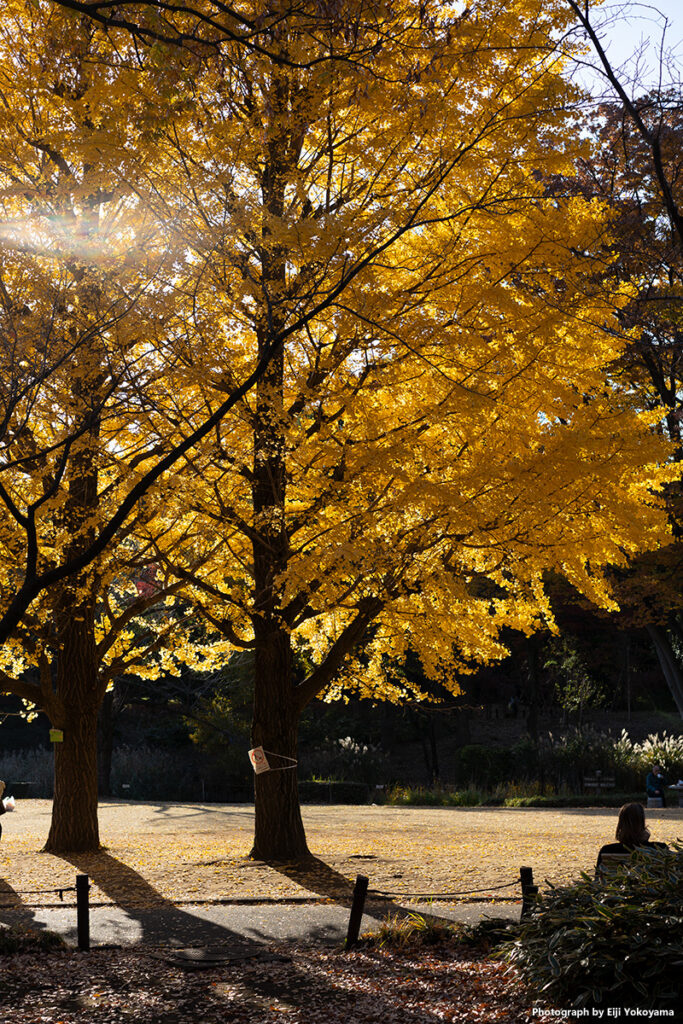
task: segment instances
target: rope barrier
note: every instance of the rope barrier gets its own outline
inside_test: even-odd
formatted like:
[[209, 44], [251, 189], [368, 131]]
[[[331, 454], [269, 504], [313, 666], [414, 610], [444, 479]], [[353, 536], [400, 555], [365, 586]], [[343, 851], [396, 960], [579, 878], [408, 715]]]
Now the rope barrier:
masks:
[[[64, 892], [78, 892], [77, 887], [73, 886], [63, 886], [65, 887], [45, 890], [12, 890], [12, 893], [2, 893], [0, 890], [0, 897], [3, 895], [7, 896], [14, 895], [35, 895], [58, 894], [60, 902], [64, 903]], [[17, 903], [11, 902], [0, 902], [0, 907], [15, 907]]]
[[509, 883], [498, 883], [484, 888], [457, 892], [433, 893], [396, 892], [374, 889], [368, 889], [369, 894], [395, 897], [428, 898], [435, 898], [468, 895], [508, 888], [519, 885], [519, 878]]
[[[63, 902], [63, 896], [64, 892], [77, 891], [75, 886], [68, 887], [64, 886], [65, 887], [45, 890], [12, 890], [13, 894], [22, 895], [33, 894], [40, 895], [55, 893], [59, 895], [61, 901]], [[5, 895], [9, 895], [7, 892]]]

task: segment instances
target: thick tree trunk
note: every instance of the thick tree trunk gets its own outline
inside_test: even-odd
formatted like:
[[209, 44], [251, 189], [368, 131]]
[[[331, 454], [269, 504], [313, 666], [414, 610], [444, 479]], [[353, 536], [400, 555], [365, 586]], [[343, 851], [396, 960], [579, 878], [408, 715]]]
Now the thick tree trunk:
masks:
[[[286, 501], [287, 460], [286, 415], [284, 396], [285, 355], [282, 346], [272, 357], [265, 372], [257, 384], [254, 413], [254, 459], [252, 475], [254, 601], [252, 615], [255, 643], [255, 682], [252, 745], [263, 747], [272, 769], [255, 776], [255, 832], [252, 856], [263, 860], [292, 861], [309, 856], [299, 805], [296, 768], [299, 703], [295, 698], [290, 635], [282, 617], [281, 593], [290, 555]], [[274, 346], [286, 322], [287, 253], [274, 236], [274, 227], [285, 215], [285, 190], [296, 170], [299, 154], [285, 128], [291, 97], [290, 75], [274, 76], [269, 95], [270, 114], [261, 183], [264, 212], [261, 249], [263, 300], [257, 328], [258, 353], [261, 358]]]
[[63, 593], [55, 613], [59, 643], [55, 708], [59, 711], [52, 719], [52, 725], [63, 731], [63, 741], [55, 743], [54, 792], [51, 826], [45, 848], [48, 853], [93, 852], [99, 850], [97, 734], [100, 691], [94, 629], [94, 605], [89, 597], [78, 605], [74, 588]]
[[252, 745], [264, 747], [271, 770], [255, 775], [255, 832], [251, 857], [271, 861], [296, 861], [309, 856], [298, 796], [297, 746], [298, 714], [294, 706], [292, 687], [290, 637], [285, 631], [274, 631], [256, 638], [254, 715], [252, 730]]
[[55, 744], [55, 777], [52, 819], [45, 850], [53, 853], [97, 851], [100, 847], [98, 823], [97, 754], [98, 686], [92, 614], [88, 608], [72, 606], [72, 610], [60, 609], [59, 619], [64, 616], [59, 632], [62, 643], [58, 658], [57, 677], [57, 693], [62, 711], [60, 719], [52, 724], [63, 730], [63, 741]]
[[85, 704], [78, 707], [74, 707], [69, 716], [63, 742], [55, 744], [55, 778], [52, 820], [45, 851], [55, 853], [96, 851], [100, 848], [98, 820], [97, 765], [97, 709]]

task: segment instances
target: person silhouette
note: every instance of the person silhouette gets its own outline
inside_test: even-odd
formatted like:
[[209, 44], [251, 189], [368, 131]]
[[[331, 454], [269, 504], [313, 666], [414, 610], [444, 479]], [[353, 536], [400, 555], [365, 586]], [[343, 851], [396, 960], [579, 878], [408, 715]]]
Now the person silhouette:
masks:
[[666, 801], [665, 786], [667, 781], [659, 764], [655, 763], [646, 778], [646, 788], [647, 796], [651, 798], [660, 798], [662, 801], [662, 807], [666, 806]]
[[623, 805], [620, 810], [615, 835], [617, 842], [603, 845], [599, 852], [596, 867], [596, 873], [600, 870], [603, 854], [628, 854], [639, 848], [668, 849], [667, 844], [662, 842], [650, 842], [650, 830], [646, 827], [644, 810], [642, 804], [633, 802]]

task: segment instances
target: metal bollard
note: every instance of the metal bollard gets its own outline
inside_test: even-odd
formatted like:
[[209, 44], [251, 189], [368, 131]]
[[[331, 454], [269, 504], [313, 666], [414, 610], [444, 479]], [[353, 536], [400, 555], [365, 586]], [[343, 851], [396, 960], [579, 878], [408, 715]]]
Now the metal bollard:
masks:
[[90, 949], [89, 904], [89, 875], [76, 875], [77, 926], [78, 949], [86, 951]]
[[520, 869], [520, 880], [522, 892], [522, 901], [521, 918], [527, 916], [530, 912], [534, 903], [534, 899], [538, 892], [538, 886], [533, 884], [533, 871], [531, 867], [523, 866]]
[[345, 948], [348, 949], [357, 943], [368, 888], [369, 880], [366, 876], [358, 875], [356, 881], [353, 892], [353, 898], [348, 927]]

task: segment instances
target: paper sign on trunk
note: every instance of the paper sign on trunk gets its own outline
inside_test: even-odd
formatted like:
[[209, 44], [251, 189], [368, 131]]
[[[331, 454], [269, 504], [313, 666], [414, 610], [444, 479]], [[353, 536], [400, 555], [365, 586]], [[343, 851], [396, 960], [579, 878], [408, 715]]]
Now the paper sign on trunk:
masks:
[[248, 751], [249, 757], [255, 773], [258, 774], [268, 771], [270, 767], [265, 753], [263, 747], [259, 746]]

